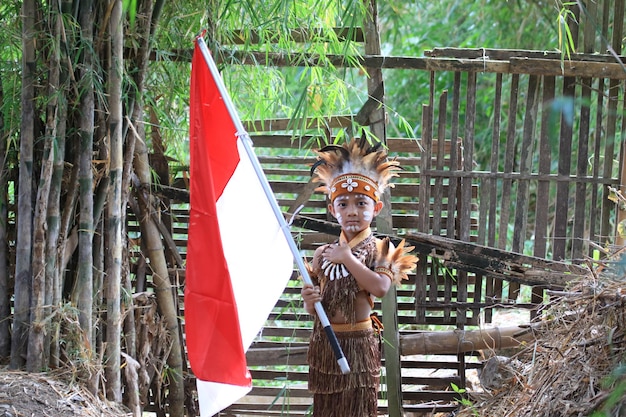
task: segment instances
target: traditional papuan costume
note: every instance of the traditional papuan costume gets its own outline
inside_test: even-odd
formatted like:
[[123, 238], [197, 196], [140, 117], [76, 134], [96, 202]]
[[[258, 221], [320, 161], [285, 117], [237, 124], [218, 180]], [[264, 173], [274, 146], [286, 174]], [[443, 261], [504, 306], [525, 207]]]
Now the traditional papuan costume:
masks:
[[[380, 379], [381, 355], [380, 332], [382, 325], [374, 318], [356, 322], [354, 303], [358, 293], [363, 290], [344, 265], [314, 258], [311, 273], [312, 281], [321, 288], [322, 304], [329, 317], [339, 313], [348, 319], [347, 323], [331, 324], [351, 369], [349, 374], [343, 375], [320, 322], [316, 318], [310, 342], [308, 357], [309, 369], [308, 389], [314, 393], [313, 415], [317, 417], [377, 417], [378, 390]], [[372, 146], [363, 138], [359, 140], [353, 139], [342, 146], [330, 145], [317, 151], [318, 159], [311, 170], [315, 180], [324, 183], [317, 189], [329, 195], [331, 203], [339, 196], [350, 193], [360, 193], [368, 196], [377, 202], [380, 196], [400, 168], [398, 162], [387, 158], [387, 153], [380, 145]], [[353, 255], [371, 269], [388, 277], [397, 285], [407, 277], [407, 272], [414, 268], [418, 258], [407, 253], [414, 248], [404, 246], [404, 240], [395, 248], [389, 239], [377, 239], [368, 227], [349, 242]], [[373, 296], [368, 294], [370, 306], [374, 305]], [[342, 232], [338, 242], [347, 240]]]

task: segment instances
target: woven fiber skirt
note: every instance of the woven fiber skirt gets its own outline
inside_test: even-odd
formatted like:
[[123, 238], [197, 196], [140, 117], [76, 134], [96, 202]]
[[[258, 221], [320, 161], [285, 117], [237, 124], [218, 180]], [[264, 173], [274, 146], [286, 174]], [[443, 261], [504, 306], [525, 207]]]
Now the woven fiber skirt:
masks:
[[311, 338], [308, 354], [309, 372], [308, 388], [314, 394], [313, 411], [313, 417], [376, 417], [381, 361], [379, 339], [372, 328], [370, 318], [366, 321], [359, 322], [354, 325], [333, 325], [337, 338], [350, 367], [350, 373], [344, 375], [341, 371], [331, 346], [320, 323], [316, 322]]

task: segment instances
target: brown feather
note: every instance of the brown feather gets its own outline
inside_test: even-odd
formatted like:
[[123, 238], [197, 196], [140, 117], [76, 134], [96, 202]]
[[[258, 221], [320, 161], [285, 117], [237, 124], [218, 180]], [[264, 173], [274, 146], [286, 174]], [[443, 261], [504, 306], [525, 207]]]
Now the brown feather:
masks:
[[408, 254], [416, 248], [413, 246], [405, 246], [406, 242], [404, 238], [391, 255], [391, 269], [394, 274], [394, 278], [398, 278], [398, 283], [402, 280], [408, 279], [408, 273], [414, 269], [419, 259], [417, 256]]
[[417, 256], [408, 253], [414, 250], [414, 246], [406, 246], [406, 241], [403, 239], [395, 248], [389, 238], [386, 238], [377, 240], [377, 253], [376, 266], [385, 268], [391, 271], [392, 281], [395, 285], [400, 285], [402, 281], [408, 279], [408, 273], [415, 269], [416, 265], [419, 260]]

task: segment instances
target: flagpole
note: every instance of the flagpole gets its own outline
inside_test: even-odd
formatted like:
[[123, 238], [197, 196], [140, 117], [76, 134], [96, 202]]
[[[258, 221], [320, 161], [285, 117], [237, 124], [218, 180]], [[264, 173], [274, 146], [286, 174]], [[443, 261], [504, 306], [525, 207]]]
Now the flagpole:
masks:
[[[208, 67], [220, 92], [225, 105], [229, 112], [236, 128], [239, 137], [247, 153], [270, 204], [278, 222], [284, 234], [304, 282], [313, 285], [310, 276], [293, 238], [289, 227], [274, 197], [272, 190], [253, 150], [251, 144], [251, 139], [238, 116], [238, 115], [222, 80], [221, 76], [204, 40], [200, 35], [196, 39]], [[343, 374], [349, 373], [350, 369], [349, 365], [321, 303], [317, 301], [314, 305], [318, 317], [330, 342], [339, 366]]]

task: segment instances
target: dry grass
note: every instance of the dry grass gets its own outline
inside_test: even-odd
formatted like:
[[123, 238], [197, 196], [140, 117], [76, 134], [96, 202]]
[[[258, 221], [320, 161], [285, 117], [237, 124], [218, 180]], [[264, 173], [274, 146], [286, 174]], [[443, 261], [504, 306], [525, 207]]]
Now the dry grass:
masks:
[[534, 329], [536, 338], [534, 343], [529, 344], [508, 363], [509, 378], [490, 391], [469, 394], [473, 405], [462, 410], [457, 416], [573, 417], [578, 416], [617, 416], [626, 415], [626, 399], [623, 395], [626, 385], [626, 368], [624, 364], [626, 344], [626, 259], [621, 259], [598, 268], [590, 279], [575, 284], [566, 291], [551, 293], [552, 301], [542, 312], [540, 322]]
[[71, 383], [66, 380], [67, 376], [52, 372], [44, 374], [29, 373], [18, 371], [9, 371], [5, 369], [0, 369], [0, 416], [17, 416], [66, 417], [73, 416], [96, 417], [118, 417], [131, 415], [127, 409], [119, 404], [112, 403], [94, 396], [86, 389], [77, 384]]

